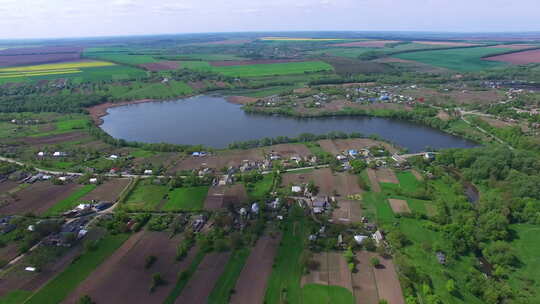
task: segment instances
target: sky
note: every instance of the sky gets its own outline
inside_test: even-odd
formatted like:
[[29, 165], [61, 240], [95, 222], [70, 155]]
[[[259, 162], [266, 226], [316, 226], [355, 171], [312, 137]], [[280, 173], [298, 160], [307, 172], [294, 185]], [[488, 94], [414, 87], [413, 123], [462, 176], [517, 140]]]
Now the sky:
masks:
[[263, 0], [41, 0], [0, 0], [0, 39], [83, 37], [214, 32], [340, 30], [363, 31], [422, 31], [465, 32], [507, 32], [540, 31], [539, 10], [538, 0]]

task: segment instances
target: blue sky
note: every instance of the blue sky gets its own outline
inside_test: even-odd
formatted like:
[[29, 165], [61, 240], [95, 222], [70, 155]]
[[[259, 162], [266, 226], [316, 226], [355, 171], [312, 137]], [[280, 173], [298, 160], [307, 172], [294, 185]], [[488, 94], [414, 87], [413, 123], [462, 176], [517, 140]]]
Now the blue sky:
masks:
[[515, 31], [540, 31], [540, 22], [537, 15], [540, 10], [538, 0], [339, 0], [127, 0], [0, 0], [0, 39], [59, 37], [75, 37], [172, 33], [253, 31], [341, 30], [369, 31], [376, 30], [426, 31], [480, 32]]

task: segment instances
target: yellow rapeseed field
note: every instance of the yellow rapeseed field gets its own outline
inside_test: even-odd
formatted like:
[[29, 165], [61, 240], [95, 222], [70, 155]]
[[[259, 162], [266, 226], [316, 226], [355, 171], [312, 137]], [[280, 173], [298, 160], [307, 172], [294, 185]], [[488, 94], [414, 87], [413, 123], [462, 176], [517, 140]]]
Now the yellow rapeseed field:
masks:
[[22, 73], [27, 72], [48, 71], [52, 71], [69, 70], [69, 69], [73, 70], [81, 68], [99, 67], [116, 65], [114, 63], [102, 61], [78, 61], [76, 62], [57, 63], [49, 64], [34, 65], [28, 66], [24, 66], [4, 68], [0, 68], [0, 73], [11, 72], [17, 72]]

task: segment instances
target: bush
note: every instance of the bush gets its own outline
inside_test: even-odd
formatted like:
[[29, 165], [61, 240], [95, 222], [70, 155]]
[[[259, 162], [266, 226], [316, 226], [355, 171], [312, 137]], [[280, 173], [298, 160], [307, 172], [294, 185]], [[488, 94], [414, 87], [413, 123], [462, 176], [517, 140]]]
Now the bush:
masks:
[[157, 260], [157, 257], [153, 255], [152, 255], [145, 257], [145, 268], [147, 269], [151, 267]]

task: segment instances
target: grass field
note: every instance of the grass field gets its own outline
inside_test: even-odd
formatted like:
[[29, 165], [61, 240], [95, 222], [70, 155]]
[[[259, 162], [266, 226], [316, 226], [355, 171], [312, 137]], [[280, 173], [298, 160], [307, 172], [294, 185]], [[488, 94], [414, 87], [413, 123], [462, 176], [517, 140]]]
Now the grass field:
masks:
[[300, 258], [304, 248], [307, 230], [305, 217], [301, 214], [301, 210], [293, 209], [293, 212], [300, 214], [292, 215], [287, 221], [280, 246], [278, 250], [272, 272], [269, 278], [265, 298], [265, 303], [271, 304], [286, 303], [310, 303], [308, 302], [302, 302], [303, 293], [300, 282], [303, 272], [302, 266], [300, 262]]
[[260, 200], [264, 198], [267, 192], [271, 190], [273, 183], [273, 178], [271, 174], [266, 174], [268, 175], [264, 175], [263, 179], [255, 184], [253, 188], [252, 189], [248, 189], [248, 195], [251, 201], [252, 200]]
[[540, 270], [540, 259], [538, 253], [540, 250], [540, 225], [520, 224], [518, 225], [512, 225], [511, 229], [516, 232], [517, 238], [510, 244], [522, 265], [515, 270], [510, 272], [510, 285], [516, 290], [529, 290], [533, 292], [529, 295], [531, 303], [536, 303], [540, 302]]
[[125, 234], [109, 235], [100, 240], [96, 249], [85, 253], [79, 258], [69, 265], [67, 269], [62, 272], [40, 289], [24, 303], [29, 304], [59, 303], [72, 291], [96, 268], [128, 239], [129, 235]]
[[198, 61], [196, 60], [205, 61], [213, 61], [236, 60], [242, 60], [246, 58], [231, 54], [205, 54], [193, 53], [195, 54], [177, 55], [171, 55], [159, 56], [160, 59], [168, 60], [191, 61]]
[[222, 274], [213, 289], [208, 299], [208, 303], [217, 304], [225, 304], [229, 303], [229, 297], [244, 266], [249, 255], [250, 251], [247, 247], [233, 252]]
[[157, 210], [159, 205], [164, 199], [165, 196], [168, 192], [168, 187], [160, 185], [147, 184], [146, 181], [138, 184], [128, 197], [125, 205], [128, 209], [148, 211], [153, 210]]
[[67, 198], [57, 203], [52, 207], [46, 211], [45, 215], [47, 216], [58, 215], [68, 210], [72, 209], [80, 203], [80, 198], [81, 198], [96, 188], [96, 185], [85, 185], [73, 193]]
[[177, 81], [171, 81], [165, 84], [160, 82], [158, 83], [146, 83], [138, 81], [129, 85], [119, 86], [108, 86], [107, 92], [109, 92], [117, 100], [128, 100], [149, 98], [160, 99], [174, 98], [179, 96], [191, 94], [194, 90], [183, 82]]
[[476, 71], [505, 65], [504, 63], [481, 60], [481, 57], [489, 55], [501, 53], [511, 49], [497, 48], [474, 47], [476, 48], [465, 48], [445, 50], [422, 51], [416, 52], [400, 54], [393, 56], [402, 59], [415, 61], [439, 67], [462, 72]]
[[23, 290], [13, 290], [8, 293], [2, 297], [0, 297], [0, 304], [19, 304], [24, 302], [27, 298], [31, 296], [32, 292]]
[[355, 299], [353, 295], [350, 291], [343, 287], [339, 286], [332, 286], [317, 284], [306, 284], [302, 289], [302, 297], [303, 303], [324, 304], [330, 303], [334, 304], [355, 304]]
[[281, 63], [261, 64], [230, 66], [222, 66], [218, 67], [212, 66], [207, 62], [201, 61], [186, 61], [181, 63], [181, 67], [199, 70], [205, 70], [214, 72], [233, 77], [258, 77], [278, 75], [285, 75], [300, 74], [312, 72], [327, 71], [331, 71], [334, 69], [330, 65], [321, 61], [293, 62]]
[[199, 186], [201, 187], [179, 188], [175, 189], [169, 193], [169, 199], [162, 209], [166, 211], [195, 211], [202, 210], [204, 206], [204, 201], [207, 195], [209, 187], [207, 186]]

